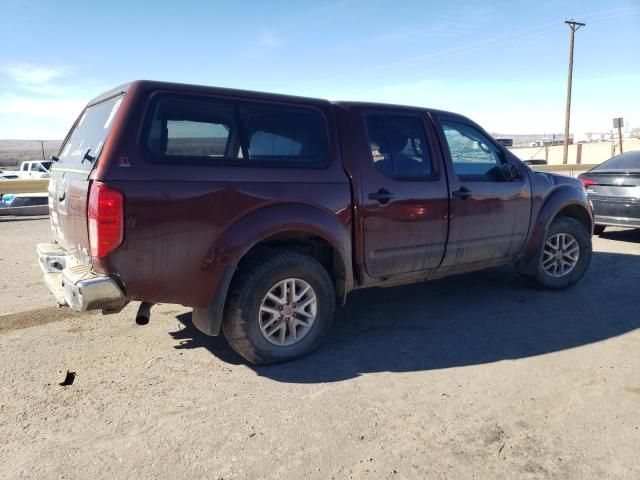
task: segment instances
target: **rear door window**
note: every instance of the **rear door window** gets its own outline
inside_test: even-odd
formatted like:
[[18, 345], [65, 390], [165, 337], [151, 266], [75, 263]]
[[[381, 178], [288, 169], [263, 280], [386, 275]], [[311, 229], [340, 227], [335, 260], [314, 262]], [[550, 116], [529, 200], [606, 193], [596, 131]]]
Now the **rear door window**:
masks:
[[422, 118], [418, 116], [373, 113], [365, 115], [365, 124], [369, 140], [369, 145], [374, 166], [383, 173], [392, 177], [427, 177], [433, 175], [433, 169]]
[[156, 101], [146, 134], [146, 145], [156, 161], [175, 163], [223, 163], [233, 165], [278, 166], [323, 166], [328, 158], [328, 145], [324, 117], [318, 112], [310, 108], [273, 105], [268, 106], [246, 102], [233, 102], [215, 99], [177, 96], [163, 96]]
[[92, 167], [93, 162], [98, 158], [113, 124], [124, 96], [120, 95], [86, 108], [60, 151], [58, 164], [64, 167], [78, 168], [88, 170]]

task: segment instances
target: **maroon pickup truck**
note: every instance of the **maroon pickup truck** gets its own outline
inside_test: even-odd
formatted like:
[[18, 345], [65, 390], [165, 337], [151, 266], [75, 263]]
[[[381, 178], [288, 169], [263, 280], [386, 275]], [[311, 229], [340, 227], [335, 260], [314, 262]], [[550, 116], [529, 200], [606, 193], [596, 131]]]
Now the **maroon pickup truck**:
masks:
[[583, 185], [575, 179], [532, 171], [482, 129], [464, 116], [437, 110], [405, 106], [331, 101], [209, 87], [137, 81], [103, 94], [87, 105], [62, 145], [52, 169], [49, 190], [53, 242], [36, 247], [46, 283], [59, 303], [80, 311], [100, 308], [105, 314], [119, 311], [130, 301], [142, 301], [139, 316], [144, 319], [153, 303], [175, 303], [193, 307], [193, 324], [208, 336], [222, 331], [233, 348], [251, 363], [260, 364], [298, 358], [314, 349], [330, 326], [336, 304], [343, 304], [351, 289], [406, 284], [510, 263], [539, 286], [555, 289], [567, 288], [581, 278], [590, 264], [593, 217]]

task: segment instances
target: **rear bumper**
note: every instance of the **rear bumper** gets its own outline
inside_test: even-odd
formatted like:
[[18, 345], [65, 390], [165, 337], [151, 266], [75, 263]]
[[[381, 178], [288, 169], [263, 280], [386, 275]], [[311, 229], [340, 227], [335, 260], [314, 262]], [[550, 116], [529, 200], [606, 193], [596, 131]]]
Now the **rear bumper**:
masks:
[[596, 215], [594, 221], [595, 225], [612, 226], [623, 227], [640, 228], [640, 218], [617, 217], [613, 216]]
[[37, 252], [40, 266], [43, 271], [45, 283], [60, 305], [69, 305], [73, 310], [82, 311], [99, 309], [108, 310], [117, 310], [126, 304], [124, 294], [113, 278], [98, 274], [94, 272], [91, 265], [78, 263], [72, 258], [57, 244], [37, 244]]
[[640, 227], [640, 199], [623, 197], [611, 197], [591, 196], [594, 208], [595, 223], [599, 225], [630, 227]]

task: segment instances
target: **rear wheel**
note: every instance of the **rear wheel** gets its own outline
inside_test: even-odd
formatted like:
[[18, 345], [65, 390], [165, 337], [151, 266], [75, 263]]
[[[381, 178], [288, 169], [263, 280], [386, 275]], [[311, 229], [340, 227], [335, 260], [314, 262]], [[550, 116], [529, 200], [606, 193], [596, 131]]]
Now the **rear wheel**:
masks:
[[233, 281], [223, 320], [223, 332], [232, 348], [252, 364], [266, 364], [290, 360], [306, 355], [315, 349], [330, 326], [335, 311], [335, 294], [333, 284], [328, 273], [321, 264], [311, 257], [292, 251], [280, 250], [266, 259], [256, 258], [242, 265]]
[[591, 235], [587, 228], [577, 220], [567, 217], [560, 217], [555, 219], [549, 228], [543, 245], [542, 245], [536, 273], [534, 277], [536, 284], [541, 287], [551, 289], [563, 289], [572, 286], [583, 276], [591, 261], [592, 252]]
[[604, 225], [595, 225], [594, 228], [594, 232], [593, 230], [594, 235], [598, 235], [598, 236], [603, 234], [605, 230], [606, 226]]

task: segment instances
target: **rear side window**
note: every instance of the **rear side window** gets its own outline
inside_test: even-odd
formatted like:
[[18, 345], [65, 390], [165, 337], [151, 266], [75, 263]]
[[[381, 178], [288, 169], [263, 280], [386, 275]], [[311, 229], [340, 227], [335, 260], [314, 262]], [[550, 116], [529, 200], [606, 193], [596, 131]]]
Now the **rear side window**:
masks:
[[245, 102], [232, 103], [220, 100], [204, 99], [192, 97], [164, 96], [157, 100], [147, 132], [146, 144], [156, 160], [174, 163], [223, 163], [232, 165], [279, 166], [324, 166], [328, 159], [328, 146], [324, 117], [312, 108], [264, 105]]
[[370, 149], [374, 166], [384, 174], [394, 177], [424, 177], [432, 175], [433, 169], [422, 119], [416, 116], [381, 114], [376, 114], [365, 115], [365, 124], [369, 140]]
[[235, 125], [235, 113], [232, 105], [192, 99], [174, 98], [164, 98], [156, 106], [153, 119], [147, 137], [147, 144], [152, 153], [160, 157], [169, 158], [173, 157], [213, 159], [235, 158], [238, 153], [238, 146], [237, 129]]
[[82, 168], [87, 170], [91, 168], [93, 161], [97, 159], [103, 147], [123, 99], [123, 95], [119, 95], [85, 109], [66, 142], [62, 147], [58, 157], [60, 166], [67, 167]]
[[274, 162], [286, 164], [313, 165], [324, 165], [328, 155], [327, 148], [326, 133], [322, 116], [314, 110], [287, 107], [283, 108], [276, 108], [252, 105], [240, 107], [240, 116], [242, 120], [248, 160], [252, 162]]

